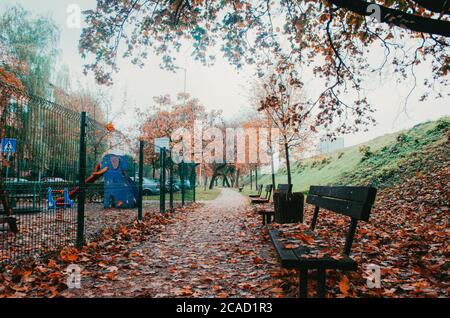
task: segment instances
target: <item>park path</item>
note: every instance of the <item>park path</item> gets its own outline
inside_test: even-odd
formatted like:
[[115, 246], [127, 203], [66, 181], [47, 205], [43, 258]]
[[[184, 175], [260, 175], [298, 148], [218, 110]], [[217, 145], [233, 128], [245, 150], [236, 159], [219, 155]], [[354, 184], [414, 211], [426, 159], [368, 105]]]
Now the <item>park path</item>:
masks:
[[[245, 197], [235, 191], [223, 188], [220, 195], [214, 200], [205, 203], [197, 209], [185, 214], [166, 226], [161, 233], [135, 245], [128, 252], [132, 255], [138, 255], [135, 261], [122, 263], [119, 256], [115, 262], [109, 262], [107, 268], [92, 268], [82, 275], [82, 289], [73, 289], [65, 292], [65, 296], [72, 297], [207, 297], [274, 297], [283, 292], [279, 287], [281, 280], [272, 278], [280, 268], [270, 244], [262, 233], [260, 223]], [[115, 272], [108, 279], [99, 279], [98, 270]]]

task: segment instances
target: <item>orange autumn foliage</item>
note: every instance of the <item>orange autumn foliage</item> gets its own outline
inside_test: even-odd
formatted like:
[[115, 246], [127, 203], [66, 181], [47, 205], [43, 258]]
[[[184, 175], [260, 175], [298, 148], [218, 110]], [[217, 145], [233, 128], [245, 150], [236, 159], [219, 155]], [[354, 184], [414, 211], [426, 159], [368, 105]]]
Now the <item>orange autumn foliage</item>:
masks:
[[0, 67], [0, 81], [12, 86], [18, 89], [23, 90], [24, 90], [24, 86], [20, 79], [10, 72], [6, 71], [4, 68]]

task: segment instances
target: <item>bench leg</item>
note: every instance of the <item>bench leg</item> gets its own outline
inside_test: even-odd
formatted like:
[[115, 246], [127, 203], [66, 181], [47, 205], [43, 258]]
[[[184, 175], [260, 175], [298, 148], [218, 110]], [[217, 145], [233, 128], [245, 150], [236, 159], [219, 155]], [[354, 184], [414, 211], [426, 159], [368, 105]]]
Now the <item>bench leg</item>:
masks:
[[299, 297], [302, 298], [307, 298], [308, 290], [308, 271], [309, 270], [301, 268], [303, 269], [300, 269], [299, 282]]
[[325, 298], [326, 286], [326, 270], [324, 269], [318, 269], [317, 272], [317, 297], [320, 298]]

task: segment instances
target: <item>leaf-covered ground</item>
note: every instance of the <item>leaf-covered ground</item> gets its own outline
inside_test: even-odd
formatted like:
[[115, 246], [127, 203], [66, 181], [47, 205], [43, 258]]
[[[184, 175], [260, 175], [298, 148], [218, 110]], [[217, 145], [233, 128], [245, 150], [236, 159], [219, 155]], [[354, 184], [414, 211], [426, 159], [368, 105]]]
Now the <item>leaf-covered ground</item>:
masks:
[[[298, 272], [281, 269], [267, 234], [253, 208], [249, 206], [245, 197], [234, 191], [223, 189], [221, 195], [213, 201], [181, 208], [170, 214], [147, 213], [144, 221], [113, 228], [107, 227], [101, 236], [91, 242], [81, 251], [67, 248], [47, 259], [27, 261], [20, 267], [9, 267], [0, 274], [0, 296], [7, 297], [191, 297], [297, 297]], [[369, 223], [360, 221], [351, 256], [359, 263], [359, 270], [353, 273], [327, 272], [327, 297], [448, 297], [450, 293], [449, 275], [450, 265], [450, 226], [449, 199], [450, 180], [448, 152], [437, 153], [433, 165], [393, 187], [380, 191]], [[320, 214], [316, 233], [337, 248], [342, 247], [349, 219], [323, 210]], [[72, 263], [82, 266], [82, 289], [67, 289], [65, 268]], [[371, 289], [367, 286], [365, 269], [369, 263], [381, 266], [381, 289]], [[311, 221], [312, 207], [307, 205], [305, 213], [306, 225]], [[310, 279], [310, 295], [314, 295], [315, 281]], [[308, 245], [311, 240], [305, 237], [301, 242]]]
[[[38, 261], [28, 262], [26, 267], [9, 268], [0, 278], [3, 283], [0, 292], [4, 295], [16, 296], [113, 297], [121, 296], [130, 297], [283, 297], [282, 280], [278, 279], [281, 270], [273, 250], [261, 234], [260, 222], [249, 207], [244, 197], [234, 191], [224, 189], [216, 200], [203, 204], [178, 209], [172, 214], [164, 216], [149, 213], [143, 222], [135, 222], [129, 226], [123, 226], [115, 230], [105, 230], [102, 236], [80, 251], [65, 249], [58, 255], [42, 263]], [[82, 289], [67, 289], [65, 269], [71, 263], [82, 266]]]
[[[352, 256], [359, 264], [358, 271], [353, 273], [331, 272], [327, 273], [329, 278], [327, 282], [330, 297], [450, 297], [450, 214], [449, 209], [450, 187], [450, 173], [449, 148], [434, 151], [433, 160], [429, 162], [413, 177], [404, 178], [401, 182], [390, 188], [379, 191], [369, 222], [359, 222], [358, 229], [353, 245]], [[334, 250], [342, 250], [349, 223], [347, 218], [323, 210], [319, 215], [316, 233], [330, 243]], [[369, 264], [381, 266], [381, 289], [368, 289], [366, 269]], [[284, 277], [287, 290], [286, 295], [293, 295], [297, 280], [297, 273], [293, 271]], [[306, 226], [310, 224], [314, 207], [307, 205], [305, 213]], [[311, 282], [310, 293], [314, 293], [314, 282]], [[307, 238], [303, 237], [302, 244], [308, 244]]]

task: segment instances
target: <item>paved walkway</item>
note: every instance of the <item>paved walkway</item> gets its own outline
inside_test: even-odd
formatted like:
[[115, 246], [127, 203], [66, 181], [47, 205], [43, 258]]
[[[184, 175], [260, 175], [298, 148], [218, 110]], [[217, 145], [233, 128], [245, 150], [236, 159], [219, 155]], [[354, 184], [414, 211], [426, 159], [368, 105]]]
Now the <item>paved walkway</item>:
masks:
[[[279, 287], [280, 281], [271, 277], [280, 268], [270, 243], [263, 239], [260, 223], [248, 205], [247, 199], [237, 192], [229, 189], [222, 189], [221, 193], [214, 201], [205, 202], [199, 209], [184, 214], [170, 224], [158, 235], [136, 245], [128, 253], [139, 256], [136, 261], [124, 263], [119, 256], [113, 264], [109, 261], [107, 270], [115, 272], [110, 280], [83, 274], [81, 290], [71, 290], [66, 293], [67, 296], [97, 296], [164, 297], [273, 297], [282, 292]], [[94, 268], [89, 272], [96, 273]]]

